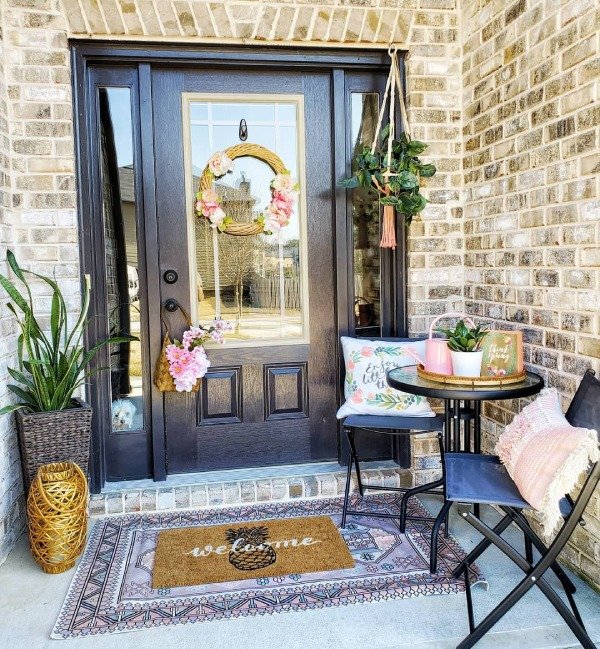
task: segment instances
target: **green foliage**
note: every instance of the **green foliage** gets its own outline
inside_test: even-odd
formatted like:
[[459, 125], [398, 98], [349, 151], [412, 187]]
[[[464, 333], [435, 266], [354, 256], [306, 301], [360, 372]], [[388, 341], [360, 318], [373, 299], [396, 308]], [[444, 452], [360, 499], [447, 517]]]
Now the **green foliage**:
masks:
[[448, 339], [448, 346], [452, 351], [473, 352], [478, 351], [481, 345], [483, 339], [488, 333], [487, 329], [488, 325], [480, 325], [474, 328], [469, 327], [465, 324], [464, 320], [460, 320], [454, 329], [449, 329], [439, 328], [435, 330]]
[[[389, 124], [382, 130], [379, 147], [373, 154], [367, 145], [356, 155], [353, 161], [354, 172], [351, 176], [340, 181], [340, 185], [348, 189], [360, 187], [376, 188], [380, 205], [393, 205], [397, 211], [404, 214], [407, 226], [411, 223], [413, 216], [419, 213], [425, 208], [427, 201], [420, 191], [421, 179], [431, 177], [437, 172], [434, 164], [423, 164], [418, 156], [425, 151], [428, 145], [422, 142], [410, 139], [406, 134], [402, 133], [399, 139], [392, 142], [392, 154], [390, 165], [391, 177], [384, 176], [388, 166], [387, 143]], [[385, 194], [384, 188], [389, 188], [389, 195]]]
[[[13, 253], [9, 250], [6, 255], [9, 266], [23, 287], [21, 292], [12, 281], [0, 274], [0, 286], [6, 291], [11, 301], [6, 305], [16, 317], [20, 330], [17, 343], [18, 369], [8, 368], [9, 374], [17, 384], [9, 384], [8, 389], [18, 397], [18, 402], [0, 409], [0, 415], [22, 408], [35, 412], [62, 410], [72, 407], [73, 394], [84, 383], [91, 373], [85, 371], [99, 350], [107, 344], [129, 342], [137, 338], [127, 335], [115, 336], [98, 343], [92, 349], [85, 351], [82, 344], [89, 306], [90, 290], [86, 283], [84, 290], [81, 307], [74, 326], [70, 328], [67, 321], [67, 310], [63, 296], [56, 282], [48, 277], [23, 269], [19, 266]], [[52, 294], [49, 332], [44, 332], [34, 313], [33, 296], [25, 275], [40, 279], [52, 288]]]

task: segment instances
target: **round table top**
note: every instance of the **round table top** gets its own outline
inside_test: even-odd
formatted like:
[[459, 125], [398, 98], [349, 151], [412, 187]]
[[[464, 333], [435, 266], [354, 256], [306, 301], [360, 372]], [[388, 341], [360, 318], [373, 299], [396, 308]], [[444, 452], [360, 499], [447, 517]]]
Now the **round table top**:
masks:
[[537, 394], [544, 386], [544, 380], [540, 375], [528, 371], [524, 380], [518, 383], [495, 386], [490, 385], [478, 387], [445, 384], [425, 379], [417, 374], [417, 365], [393, 369], [387, 372], [387, 381], [390, 386], [401, 391], [421, 396], [445, 399], [480, 400], [497, 400], [510, 399], [531, 396]]

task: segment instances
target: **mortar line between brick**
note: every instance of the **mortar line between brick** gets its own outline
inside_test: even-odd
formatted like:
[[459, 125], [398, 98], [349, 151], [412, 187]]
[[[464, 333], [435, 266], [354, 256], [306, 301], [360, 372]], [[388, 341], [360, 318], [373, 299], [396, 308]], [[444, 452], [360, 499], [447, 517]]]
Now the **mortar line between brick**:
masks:
[[[129, 35], [129, 28], [127, 22], [124, 18], [124, 17], [120, 0], [114, 0], [119, 15], [124, 29], [126, 34]], [[137, 1], [135, 4], [137, 5]]]
[[282, 9], [281, 6], [276, 6], [276, 13], [273, 22], [273, 24], [269, 33], [269, 40], [273, 41], [275, 37], [276, 32]]
[[352, 7], [348, 7], [348, 9], [344, 26], [340, 40], [344, 42], [346, 41], [346, 38], [349, 24], [353, 9]]
[[104, 22], [105, 29], [107, 34], [112, 32], [111, 31], [109, 27], [108, 24], [103, 7], [103, 3], [101, 2], [97, 2], [96, 4], [98, 8], [98, 10]]
[[264, 3], [261, 3], [259, 7], [257, 18], [255, 22], [254, 28], [251, 35], [251, 40], [255, 40], [262, 21], [262, 19], [265, 13], [266, 7]]
[[[206, 2], [205, 6], [206, 6], [213, 29], [216, 38], [219, 38], [219, 30], [218, 32], [216, 21], [212, 11], [212, 9], [209, 2]], [[215, 39], [210, 39], [213, 40]], [[233, 39], [236, 40], [238, 39]]]
[[314, 7], [312, 12], [307, 31], [307, 35], [305, 39], [303, 39], [308, 41], [312, 40], [312, 36], [316, 19], [318, 12], [318, 8]]
[[[92, 30], [88, 19], [86, 13], [83, 9], [82, 0], [77, 0], [78, 5], [86, 28], [87, 33], [90, 35], [92, 34]], [[60, 7], [61, 5], [63, 9], [63, 13], [66, 13], [63, 2], [61, 0]]]
[[290, 22], [290, 28], [288, 32], [288, 35], [286, 39], [288, 41], [293, 40], [293, 37], [297, 20], [299, 15], [300, 9], [299, 7], [295, 7], [294, 14], [292, 19]]

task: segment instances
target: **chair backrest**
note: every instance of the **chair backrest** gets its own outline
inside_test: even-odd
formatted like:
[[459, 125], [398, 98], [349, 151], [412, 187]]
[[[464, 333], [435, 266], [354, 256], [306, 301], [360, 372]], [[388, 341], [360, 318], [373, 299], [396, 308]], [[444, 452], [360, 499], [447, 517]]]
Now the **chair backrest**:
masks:
[[587, 370], [570, 404], [566, 414], [567, 419], [571, 425], [584, 428], [594, 429], [600, 433], [600, 383], [593, 370]]

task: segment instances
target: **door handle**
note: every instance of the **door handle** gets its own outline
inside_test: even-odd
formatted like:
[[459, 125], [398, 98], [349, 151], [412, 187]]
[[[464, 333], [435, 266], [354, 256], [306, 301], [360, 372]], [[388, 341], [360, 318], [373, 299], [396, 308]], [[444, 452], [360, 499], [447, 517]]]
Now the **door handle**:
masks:
[[178, 302], [174, 299], [167, 299], [164, 303], [163, 305], [165, 309], [169, 312], [173, 312], [177, 310], [179, 306]]

